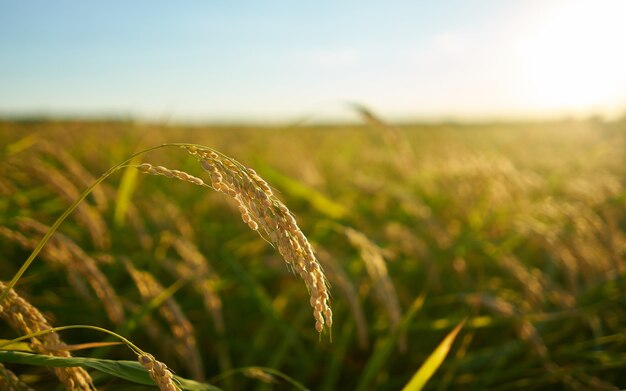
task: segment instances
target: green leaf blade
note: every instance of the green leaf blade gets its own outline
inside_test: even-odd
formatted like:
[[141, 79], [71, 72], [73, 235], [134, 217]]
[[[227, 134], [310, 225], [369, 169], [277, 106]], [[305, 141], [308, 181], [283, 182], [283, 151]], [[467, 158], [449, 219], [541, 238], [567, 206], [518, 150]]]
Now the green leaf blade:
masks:
[[458, 334], [467, 320], [464, 320], [454, 328], [443, 340], [417, 371], [407, 385], [403, 389], [402, 391], [420, 391], [430, 379], [441, 365], [449, 352]]

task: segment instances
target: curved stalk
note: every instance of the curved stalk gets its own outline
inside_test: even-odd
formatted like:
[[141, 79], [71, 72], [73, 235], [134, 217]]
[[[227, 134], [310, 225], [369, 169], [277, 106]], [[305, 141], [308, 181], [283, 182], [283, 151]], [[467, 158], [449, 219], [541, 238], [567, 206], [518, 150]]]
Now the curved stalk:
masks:
[[93, 190], [98, 185], [119, 169], [130, 163], [134, 158], [138, 156], [154, 150], [166, 147], [198, 146], [194, 144], [182, 143], [166, 143], [140, 151], [135, 153], [125, 160], [112, 167], [103, 174], [80, 195], [64, 212], [54, 223], [39, 242], [30, 255], [13, 277], [8, 283], [5, 290], [0, 295], [0, 304], [4, 301], [8, 293], [15, 285], [43, 248], [62, 223]]
[[55, 327], [37, 332], [32, 333], [16, 338], [12, 340], [0, 343], [0, 350], [4, 347], [24, 340], [54, 332], [73, 329], [89, 329], [99, 331], [113, 336], [119, 339], [127, 345], [133, 352], [138, 355], [147, 354], [126, 338], [114, 332], [107, 329], [95, 326], [87, 325], [70, 325], [64, 326]]

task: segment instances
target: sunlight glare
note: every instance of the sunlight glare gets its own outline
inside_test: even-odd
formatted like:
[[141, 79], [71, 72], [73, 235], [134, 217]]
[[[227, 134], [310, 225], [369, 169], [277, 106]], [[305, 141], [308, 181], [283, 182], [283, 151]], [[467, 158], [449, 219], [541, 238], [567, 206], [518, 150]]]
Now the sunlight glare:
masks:
[[626, 24], [623, 19], [626, 14], [626, 1], [566, 1], [544, 13], [531, 31], [527, 31], [520, 40], [518, 47], [523, 77], [522, 81], [526, 96], [538, 110], [587, 110], [602, 106], [618, 107], [626, 103], [626, 51], [623, 45], [626, 37]]

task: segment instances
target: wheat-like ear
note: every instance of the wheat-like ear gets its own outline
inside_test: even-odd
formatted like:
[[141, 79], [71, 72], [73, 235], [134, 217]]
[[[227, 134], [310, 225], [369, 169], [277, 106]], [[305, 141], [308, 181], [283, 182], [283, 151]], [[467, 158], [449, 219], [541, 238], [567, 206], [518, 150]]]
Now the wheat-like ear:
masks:
[[[177, 342], [175, 348], [177, 353], [196, 380], [203, 380], [202, 362], [200, 354], [197, 348], [197, 343], [193, 326], [178, 304], [172, 297], [168, 297], [159, 308], [159, 312], [169, 325], [171, 331]], [[139, 270], [132, 266], [130, 262], [125, 263], [126, 268], [136, 285], [144, 301], [152, 300], [161, 294], [164, 288], [156, 279], [153, 275], [148, 272]]]
[[[14, 329], [25, 334], [30, 334], [41, 331], [48, 330], [52, 328], [39, 310], [17, 294], [13, 289], [9, 289], [5, 298], [0, 304], [0, 317]], [[90, 391], [95, 390], [90, 376], [83, 368], [77, 367], [69, 367], [67, 368], [55, 368], [54, 371], [59, 380], [63, 383], [68, 390]], [[62, 349], [65, 345], [56, 332], [50, 332], [35, 338], [31, 338], [31, 347], [36, 353], [63, 357], [71, 357], [69, 351]], [[0, 291], [7, 288], [3, 282], [0, 282]]]
[[169, 178], [173, 178], [200, 186], [204, 185], [204, 181], [201, 179], [182, 171], [171, 169], [161, 166], [154, 166], [148, 163], [143, 163], [136, 167], [142, 173], [151, 175], [164, 176]]
[[[310, 304], [313, 308], [316, 330], [321, 333], [326, 325], [329, 329], [332, 325], [332, 314], [327, 280], [309, 242], [298, 226], [295, 219], [287, 207], [275, 196], [267, 183], [251, 169], [246, 167], [234, 160], [207, 147], [178, 143], [168, 143], [149, 148], [135, 153], [123, 161], [110, 168], [73, 201], [50, 228], [8, 284], [6, 288], [11, 288], [15, 285], [59, 227], [72, 212], [81, 206], [86, 197], [101, 183], [115, 172], [130, 165], [133, 159], [154, 150], [167, 147], [181, 147], [198, 158], [203, 169], [210, 173], [211, 186], [214, 190], [230, 195], [238, 204], [242, 219], [252, 229], [258, 232], [276, 247], [289, 267], [303, 279], [310, 294]], [[148, 174], [169, 176], [198, 185], [206, 186], [202, 180], [183, 172], [147, 164], [136, 167]], [[10, 289], [3, 289], [0, 294], [0, 300], [5, 299]]]
[[23, 382], [11, 371], [5, 367], [0, 362], [0, 390], [13, 391], [35, 391]]
[[178, 391], [182, 389], [176, 384], [172, 373], [165, 364], [157, 360], [149, 353], [143, 353], [138, 358], [139, 363], [145, 367], [149, 374], [161, 391]]
[[219, 282], [220, 278], [211, 266], [209, 262], [191, 242], [182, 238], [174, 238], [172, 242], [172, 246], [182, 259], [182, 262], [177, 262], [172, 268], [179, 277], [190, 280], [195, 290], [202, 296], [205, 308], [212, 316], [216, 331], [219, 335], [223, 335], [225, 331], [222, 310], [222, 301], [216, 290], [216, 286]]
[[[30, 171], [43, 183], [52, 189], [62, 198], [69, 203], [77, 199], [80, 193], [74, 184], [59, 170], [47, 164], [40, 159], [36, 159], [26, 168]], [[99, 249], [108, 249], [110, 246], [110, 235], [106, 223], [98, 210], [93, 207], [89, 203], [85, 202], [78, 205], [76, 218], [81, 224], [85, 226], [95, 246]]]
[[[36, 146], [43, 153], [56, 159], [67, 171], [74, 180], [74, 182], [79, 183], [84, 186], [89, 186], [95, 179], [87, 169], [66, 151], [66, 149], [60, 145], [43, 140], [39, 140]], [[98, 210], [103, 211], [107, 209], [108, 203], [105, 191], [101, 188], [95, 188], [92, 193], [93, 198]]]
[[322, 332], [325, 326], [332, 327], [332, 313], [329, 303], [330, 298], [326, 278], [309, 242], [298, 226], [294, 217], [289, 210], [273, 193], [269, 185], [252, 168], [247, 168], [235, 160], [208, 148], [197, 146], [185, 146], [188, 152], [199, 159], [202, 168], [209, 173], [211, 186], [214, 190], [228, 195], [236, 201], [243, 221], [253, 230], [257, 231], [277, 248], [288, 266], [304, 280], [310, 294], [310, 303], [314, 310], [315, 327], [318, 332]]
[[[388, 273], [386, 262], [381, 249], [361, 232], [351, 228], [345, 227], [344, 232], [352, 246], [358, 250], [364, 262], [368, 274], [372, 282], [375, 294], [377, 298], [386, 310], [389, 318], [390, 323], [394, 329], [398, 329], [400, 325], [402, 314], [396, 291]], [[401, 332], [399, 339], [399, 347], [401, 351], [406, 351], [407, 346], [406, 337], [406, 332]]]
[[[106, 276], [99, 268], [96, 260], [90, 256], [69, 238], [62, 234], [57, 233], [43, 250], [42, 254], [44, 259], [53, 264], [60, 266], [65, 269], [68, 277], [78, 291], [81, 292], [85, 281], [91, 286], [96, 295], [100, 299], [107, 314], [113, 323], [120, 324], [124, 321], [125, 317], [121, 303], [118, 297]], [[27, 237], [21, 232], [34, 232], [43, 235], [50, 228], [34, 219], [22, 218], [18, 220], [19, 231], [14, 231], [4, 227], [0, 227], [0, 235], [15, 242], [28, 249], [34, 249], [38, 241]], [[77, 278], [81, 276], [84, 280]]]

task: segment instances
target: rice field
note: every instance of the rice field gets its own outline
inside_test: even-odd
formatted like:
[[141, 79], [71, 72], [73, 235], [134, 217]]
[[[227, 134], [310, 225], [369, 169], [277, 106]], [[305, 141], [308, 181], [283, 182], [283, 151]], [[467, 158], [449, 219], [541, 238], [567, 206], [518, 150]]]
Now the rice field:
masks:
[[161, 390], [419, 390], [610, 390], [626, 388], [626, 120], [600, 120], [477, 124], [389, 124], [358, 107], [363, 123], [351, 125], [306, 125], [278, 128], [263, 126], [187, 126], [117, 121], [0, 121], [0, 389]]

